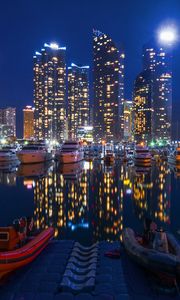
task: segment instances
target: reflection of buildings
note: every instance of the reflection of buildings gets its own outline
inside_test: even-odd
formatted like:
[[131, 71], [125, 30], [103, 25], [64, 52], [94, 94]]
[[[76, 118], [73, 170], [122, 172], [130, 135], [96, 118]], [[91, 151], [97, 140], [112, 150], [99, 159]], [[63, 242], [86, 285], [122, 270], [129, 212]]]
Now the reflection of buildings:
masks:
[[67, 180], [65, 175], [60, 173], [55, 170], [51, 169], [47, 175], [41, 178], [34, 180], [34, 197], [35, 207], [34, 216], [37, 227], [43, 228], [49, 225], [53, 225], [56, 229], [56, 235], [60, 235], [61, 238], [67, 238], [67, 235], [74, 233], [75, 234], [79, 228], [89, 231], [87, 232], [93, 232], [93, 240], [100, 240], [104, 239], [113, 240], [119, 240], [121, 237], [123, 216], [122, 218], [123, 194], [122, 182], [119, 185], [117, 176], [119, 172], [118, 166], [113, 170], [104, 170], [104, 166], [99, 164], [92, 169], [92, 163], [86, 162], [82, 172], [75, 180]]
[[34, 195], [35, 209], [35, 215], [36, 223], [37, 227], [43, 228], [50, 224], [56, 228], [56, 234], [60, 233], [62, 238], [64, 233], [68, 226], [73, 230], [77, 224], [88, 223], [88, 190], [87, 169], [75, 180], [65, 180], [63, 174], [61, 174], [52, 169], [48, 174], [48, 175], [35, 181]]
[[133, 195], [133, 201], [135, 212], [139, 219], [144, 219], [148, 215], [150, 209], [150, 204], [149, 202], [151, 198], [151, 190], [153, 186], [151, 175], [151, 172], [138, 172], [138, 170], [134, 170], [133, 183], [133, 192], [132, 197]]
[[150, 217], [158, 222], [166, 223], [170, 223], [170, 204], [171, 182], [170, 171], [168, 167], [166, 162], [161, 162], [160, 166], [153, 165], [149, 172], [134, 173], [133, 180], [133, 202], [136, 213], [140, 219], [144, 219], [146, 217]]
[[171, 177], [170, 170], [166, 162], [161, 162], [158, 168], [159, 169], [155, 168], [153, 170], [153, 178], [155, 178], [154, 186], [153, 188], [152, 199], [154, 199], [154, 217], [158, 220], [164, 223], [170, 223], [170, 210], [171, 190]]
[[15, 170], [14, 172], [6, 172], [0, 171], [0, 184], [10, 186], [15, 186], [16, 184], [16, 174]]
[[97, 165], [94, 170], [93, 174], [93, 178], [91, 190], [91, 207], [93, 230], [94, 240], [120, 240], [122, 232], [123, 226], [123, 195], [122, 188], [118, 179], [119, 175], [119, 169], [117, 166], [111, 170], [105, 169], [103, 165]]

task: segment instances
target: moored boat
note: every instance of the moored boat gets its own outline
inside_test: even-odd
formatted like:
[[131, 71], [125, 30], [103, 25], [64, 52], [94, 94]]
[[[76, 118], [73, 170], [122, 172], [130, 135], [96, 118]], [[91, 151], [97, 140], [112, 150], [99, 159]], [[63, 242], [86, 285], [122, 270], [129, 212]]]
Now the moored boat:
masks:
[[39, 163], [48, 161], [52, 159], [52, 153], [50, 152], [49, 151], [45, 144], [38, 143], [40, 144], [30, 144], [25, 146], [19, 151], [17, 151], [17, 156], [20, 161], [22, 164], [26, 164]]
[[19, 242], [19, 235], [13, 226], [9, 227], [0, 228], [0, 278], [15, 270], [24, 266], [34, 260], [42, 251], [48, 244], [51, 239], [53, 238], [54, 234], [54, 229], [51, 227], [43, 231], [36, 236], [32, 236], [28, 242], [24, 246], [16, 248]]
[[175, 151], [174, 151], [168, 155], [168, 162], [174, 165], [180, 165], [180, 146], [178, 146]]
[[104, 161], [106, 164], [110, 164], [114, 163], [115, 159], [115, 158], [114, 154], [112, 150], [106, 150], [106, 153], [104, 157]]
[[4, 147], [0, 149], [0, 163], [4, 163], [11, 162], [17, 160], [16, 152], [15, 149], [14, 149], [10, 147]]
[[134, 164], [137, 166], [143, 166], [150, 167], [151, 165], [152, 156], [151, 155], [149, 151], [149, 148], [144, 146], [138, 145], [137, 145], [135, 149], [134, 160]]
[[84, 158], [84, 151], [82, 145], [77, 141], [66, 141], [62, 146], [62, 148], [56, 152], [55, 156], [56, 160], [58, 160], [62, 163], [74, 163], [82, 161]]
[[123, 231], [123, 243], [126, 250], [130, 257], [134, 259], [134, 261], [143, 267], [152, 272], [158, 275], [164, 274], [168, 276], [180, 276], [180, 246], [172, 234], [168, 233], [166, 234], [167, 238], [168, 246], [168, 252], [159, 251], [150, 247], [148, 247], [139, 242], [138, 238], [136, 236], [134, 231], [130, 228], [125, 228]]

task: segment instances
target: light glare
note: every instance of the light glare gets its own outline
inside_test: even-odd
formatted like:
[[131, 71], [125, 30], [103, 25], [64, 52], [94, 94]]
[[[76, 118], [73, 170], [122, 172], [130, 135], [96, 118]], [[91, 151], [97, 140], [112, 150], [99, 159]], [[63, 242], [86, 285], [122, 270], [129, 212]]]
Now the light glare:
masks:
[[168, 44], [173, 44], [177, 39], [177, 34], [175, 28], [171, 27], [166, 27], [168, 28], [164, 28], [159, 31], [159, 39], [161, 43]]

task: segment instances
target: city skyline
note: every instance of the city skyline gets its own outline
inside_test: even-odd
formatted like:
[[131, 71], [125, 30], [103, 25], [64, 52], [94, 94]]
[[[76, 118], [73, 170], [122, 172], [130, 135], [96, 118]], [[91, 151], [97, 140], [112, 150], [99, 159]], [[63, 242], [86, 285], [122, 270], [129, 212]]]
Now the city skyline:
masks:
[[[93, 1], [79, 5], [71, 1], [66, 4], [65, 1], [61, 1], [61, 5], [55, 0], [51, 13], [49, 10], [48, 1], [37, 1], [39, 2], [32, 1], [28, 5], [18, 2], [18, 6], [11, 2], [11, 7], [10, 18], [7, 24], [6, 11], [9, 11], [8, 7], [8, 3], [3, 3], [1, 11], [1, 21], [2, 41], [0, 65], [0, 79], [1, 87], [0, 92], [1, 106], [17, 106], [17, 115], [20, 116], [22, 108], [27, 105], [32, 105], [32, 88], [33, 84], [32, 80], [33, 76], [32, 69], [32, 55], [36, 49], [46, 41], [56, 41], [60, 45], [67, 46], [67, 66], [72, 62], [82, 65], [90, 65], [92, 68], [92, 58], [91, 54], [92, 44], [92, 29], [96, 28], [110, 35], [117, 45], [123, 42], [126, 56], [125, 65], [125, 99], [131, 99], [133, 83], [137, 74], [141, 71], [141, 63], [142, 45], [148, 41], [152, 36], [156, 36], [156, 33], [159, 27], [168, 22], [174, 22], [179, 28], [179, 23], [178, 10], [180, 7], [179, 1], [160, 1], [157, 3], [142, 3], [142, 1], [128, 1], [124, 4], [114, 0], [110, 13], [108, 3], [105, 1], [96, 3]], [[176, 121], [180, 114], [180, 109], [178, 103], [180, 96], [178, 84], [178, 80], [180, 76], [180, 64], [179, 45], [174, 47], [173, 80], [173, 109], [174, 120]], [[38, 15], [43, 6], [43, 14]], [[13, 44], [13, 56], [10, 55]], [[12, 76], [8, 77], [10, 68]], [[137, 15], [141, 15], [140, 20]], [[112, 21], [107, 21], [109, 17]]]

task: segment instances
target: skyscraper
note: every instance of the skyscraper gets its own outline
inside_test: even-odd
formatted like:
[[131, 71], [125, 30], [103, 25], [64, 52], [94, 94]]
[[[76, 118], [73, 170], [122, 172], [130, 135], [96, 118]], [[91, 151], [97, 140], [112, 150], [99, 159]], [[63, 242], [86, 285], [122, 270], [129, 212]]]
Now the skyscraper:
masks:
[[6, 107], [8, 108], [0, 109], [0, 122], [2, 135], [6, 136], [4, 137], [12, 136], [16, 137], [16, 108], [10, 107]]
[[93, 114], [94, 138], [96, 142], [104, 140], [108, 142], [115, 141], [119, 141], [123, 136], [123, 127], [122, 123], [123, 113], [124, 87], [124, 52], [119, 50], [116, 46], [112, 39], [107, 35], [99, 31], [95, 30], [93, 33], [93, 84], [94, 93]]
[[34, 115], [35, 137], [38, 139], [55, 139], [59, 141], [63, 141], [65, 132], [66, 112], [65, 100], [66, 82], [66, 66], [65, 59], [66, 47], [59, 47], [58, 44], [53, 43], [49, 44], [44, 43], [44, 47], [40, 52], [36, 52], [34, 59], [34, 104], [35, 108]]
[[123, 104], [123, 112], [124, 128], [124, 140], [127, 141], [132, 141], [132, 111], [132, 101], [125, 100]]
[[151, 69], [152, 91], [152, 101], [151, 99], [152, 105], [152, 138], [156, 141], [160, 140], [169, 141], [171, 140], [172, 106], [172, 60], [171, 49], [167, 48], [163, 48], [159, 45], [152, 41], [151, 43], [145, 45], [143, 49], [143, 65], [144, 69]]
[[89, 124], [90, 113], [89, 102], [89, 66], [83, 66], [81, 67], [76, 65], [72, 63], [70, 68], [69, 66], [68, 71], [68, 134], [69, 138], [74, 139], [78, 138], [77, 137], [77, 132], [78, 128], [82, 127], [90, 125]]
[[139, 142], [143, 141], [148, 142], [150, 142], [152, 138], [152, 84], [151, 71], [152, 70], [148, 69], [139, 74], [136, 79], [135, 81], [134, 88], [134, 93], [133, 97], [134, 99], [133, 103], [134, 125], [134, 135], [135, 141]]
[[30, 106], [26, 106], [23, 110], [23, 138], [26, 139], [32, 139], [34, 136], [34, 109]]

